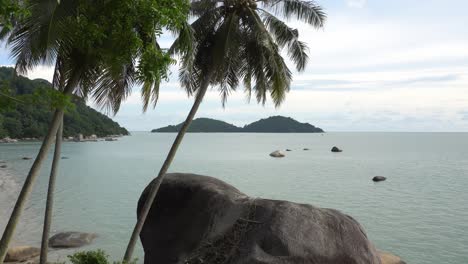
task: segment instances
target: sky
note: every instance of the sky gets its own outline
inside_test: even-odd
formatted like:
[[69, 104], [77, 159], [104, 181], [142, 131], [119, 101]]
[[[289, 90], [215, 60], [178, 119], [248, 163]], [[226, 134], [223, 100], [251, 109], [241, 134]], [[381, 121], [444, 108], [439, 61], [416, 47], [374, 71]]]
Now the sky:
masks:
[[[467, 0], [427, 0], [423, 1], [393, 0], [317, 0], [327, 13], [328, 18], [324, 28], [317, 30], [293, 20], [288, 21], [289, 25], [299, 30], [299, 39], [308, 43], [310, 60], [306, 70], [300, 73], [294, 72], [291, 90], [281, 108], [276, 108], [269, 102], [264, 106], [258, 105], [254, 99], [249, 104], [241, 87], [229, 97], [226, 107], [222, 107], [219, 93], [214, 89], [207, 94], [197, 116], [220, 119], [240, 126], [273, 115], [290, 116], [302, 122], [308, 122], [329, 131], [459, 131], [468, 132], [468, 31]], [[113, 119], [131, 131], [142, 131], [182, 122], [187, 114], [193, 101], [180, 87], [177, 80], [178, 68], [173, 66], [170, 80], [162, 84], [159, 102], [156, 108], [143, 113], [138, 86]], [[51, 67], [39, 67], [28, 74], [30, 78], [52, 79]], [[15, 62], [9, 58], [7, 48], [0, 46], [0, 65], [11, 65]], [[162, 46], [169, 47], [173, 39], [171, 35], [163, 35], [159, 41]], [[292, 70], [293, 65], [288, 62]]]

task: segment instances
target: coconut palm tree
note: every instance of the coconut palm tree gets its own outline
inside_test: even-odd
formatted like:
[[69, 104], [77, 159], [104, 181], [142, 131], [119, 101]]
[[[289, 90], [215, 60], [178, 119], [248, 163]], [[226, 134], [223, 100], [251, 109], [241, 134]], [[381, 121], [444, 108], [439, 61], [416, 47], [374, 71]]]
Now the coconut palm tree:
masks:
[[[167, 27], [176, 31], [185, 20], [189, 5], [186, 0], [163, 1], [147, 0], [74, 1], [40, 0], [29, 0], [24, 2], [28, 15], [16, 21], [13, 28], [0, 36], [10, 48], [12, 57], [16, 60], [16, 71], [22, 74], [41, 64], [61, 63], [54, 73], [53, 87], [64, 87], [61, 91], [63, 101], [73, 93], [84, 98], [90, 96], [101, 106], [110, 112], [116, 113], [122, 103], [130, 93], [133, 85], [141, 85], [145, 108], [157, 102], [160, 81], [166, 78], [167, 69], [173, 60], [159, 48], [156, 39], [162, 28]], [[36, 158], [27, 176], [0, 242], [0, 264], [2, 263], [27, 199], [50, 147], [64, 118], [63, 102], [56, 102], [57, 106], [46, 135]]]
[[63, 129], [63, 116], [61, 121], [60, 119], [60, 125], [56, 135], [55, 142], [55, 147], [51, 170], [49, 180], [44, 220], [42, 238], [41, 244], [40, 259], [40, 264], [46, 264], [48, 255], [48, 244], [50, 229], [52, 218], [53, 206], [55, 185], [56, 181], [57, 172], [60, 160]]
[[[298, 71], [304, 70], [308, 60], [307, 47], [304, 42], [299, 41], [299, 31], [290, 27], [276, 16], [288, 19], [295, 19], [317, 28], [323, 27], [326, 16], [321, 7], [310, 1], [292, 0], [199, 0], [191, 2], [191, 14], [195, 19], [190, 29], [183, 31], [170, 50], [181, 57], [180, 82], [189, 95], [194, 95], [195, 101], [170, 150], [155, 180], [152, 185], [145, 203], [139, 213], [139, 217], [134, 229], [125, 254], [124, 261], [130, 260], [140, 232], [160, 186], [183, 138], [198, 109], [210, 85], [218, 88], [224, 106], [229, 94], [236, 90], [242, 81], [249, 99], [253, 93], [259, 103], [265, 104], [268, 93], [277, 108], [283, 101], [290, 88], [292, 75], [281, 54], [281, 49], [285, 49], [289, 58], [293, 61]], [[188, 35], [193, 35], [192, 42], [187, 44]]]

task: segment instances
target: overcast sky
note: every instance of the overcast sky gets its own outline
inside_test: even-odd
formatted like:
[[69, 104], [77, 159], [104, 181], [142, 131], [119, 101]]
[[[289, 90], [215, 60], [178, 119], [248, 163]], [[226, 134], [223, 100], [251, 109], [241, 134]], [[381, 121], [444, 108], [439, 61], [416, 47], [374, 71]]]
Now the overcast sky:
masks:
[[[265, 106], [258, 105], [253, 100], [249, 105], [241, 89], [230, 97], [226, 106], [223, 110], [218, 91], [208, 93], [197, 116], [221, 119], [237, 125], [241, 125], [272, 115], [290, 116], [300, 121], [311, 123], [328, 131], [468, 131], [468, 15], [468, 0], [432, 0], [418, 1], [396, 0], [321, 0], [317, 2], [325, 8], [328, 18], [325, 28], [318, 31], [291, 20], [290, 25], [299, 29], [300, 39], [308, 43], [311, 59], [305, 72], [295, 73], [291, 91], [283, 105], [277, 110], [269, 103]], [[157, 107], [143, 114], [138, 87], [113, 119], [131, 130], [146, 130], [183, 121], [193, 101], [179, 87], [177, 80], [177, 68], [173, 68], [171, 80], [161, 85], [161, 96]], [[42, 78], [50, 80], [52, 76], [51, 68], [41, 67], [29, 74], [29, 78]], [[8, 57], [8, 51], [2, 46], [0, 50], [0, 65], [10, 65], [15, 63]], [[159, 42], [168, 47], [172, 40], [170, 36], [163, 36]]]

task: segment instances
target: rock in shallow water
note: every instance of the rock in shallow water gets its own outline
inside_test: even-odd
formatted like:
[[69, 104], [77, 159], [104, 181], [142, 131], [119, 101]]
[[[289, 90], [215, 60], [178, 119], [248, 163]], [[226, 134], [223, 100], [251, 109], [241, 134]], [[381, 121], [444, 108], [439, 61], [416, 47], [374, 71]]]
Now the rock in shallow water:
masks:
[[[144, 264], [161, 263], [185, 263], [192, 264], [196, 263], [257, 264], [295, 264], [299, 263], [318, 264], [381, 264], [379, 255], [358, 222], [351, 217], [336, 210], [319, 208], [311, 205], [249, 197], [230, 185], [214, 178], [200, 175], [169, 173], [161, 186], [154, 205], [151, 209], [140, 236], [145, 252]], [[150, 184], [139, 199], [138, 212], [140, 211], [147, 197]]]
[[406, 264], [406, 262], [402, 261], [400, 257], [397, 256], [387, 252], [382, 251], [378, 251], [381, 260], [381, 264]]
[[285, 154], [278, 150], [275, 151], [271, 153], [270, 154], [271, 158], [272, 157], [278, 158], [285, 157]]
[[49, 246], [55, 248], [72, 248], [81, 247], [92, 243], [93, 241], [97, 236], [96, 234], [92, 233], [70, 232], [63, 232], [57, 234], [53, 236], [49, 239]]
[[331, 149], [331, 152], [342, 152], [342, 150], [335, 146]]
[[380, 176], [376, 176], [371, 179], [375, 182], [385, 181], [386, 179], [386, 177]]
[[28, 260], [29, 260], [40, 255], [40, 249], [35, 247], [23, 246], [19, 246], [17, 247], [13, 247], [8, 249], [7, 254], [5, 260], [5, 262], [22, 262]]

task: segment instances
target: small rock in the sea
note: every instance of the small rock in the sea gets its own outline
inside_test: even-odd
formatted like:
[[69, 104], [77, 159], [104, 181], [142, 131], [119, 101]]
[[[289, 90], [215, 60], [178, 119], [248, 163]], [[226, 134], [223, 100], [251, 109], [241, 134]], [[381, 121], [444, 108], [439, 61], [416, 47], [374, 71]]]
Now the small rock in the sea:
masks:
[[286, 149], [287, 152], [293, 151], [290, 149]]
[[69, 157], [64, 156], [62, 157], [60, 158], [62, 159], [69, 159]]
[[93, 241], [97, 236], [98, 235], [93, 233], [71, 232], [64, 232], [56, 234], [49, 239], [49, 243], [50, 247], [57, 248], [75, 248], [80, 247], [91, 244]]
[[278, 158], [285, 157], [285, 154], [278, 150], [275, 151], [271, 153], [270, 154], [271, 158], [272, 157]]
[[331, 149], [331, 152], [342, 152], [342, 150], [335, 146]]
[[302, 150], [307, 151], [309, 150], [309, 148], [305, 148]]
[[31, 259], [40, 255], [40, 249], [35, 247], [23, 246], [19, 246], [17, 247], [12, 247], [8, 249], [5, 259], [5, 262], [23, 262]]
[[31, 160], [33, 158], [29, 157], [24, 157], [21, 159], [26, 160]]
[[378, 251], [378, 254], [380, 258], [382, 264], [406, 264], [400, 257], [387, 252], [382, 251]]
[[385, 181], [386, 179], [386, 177], [382, 176], [376, 176], [371, 179], [375, 182]]
[[1, 165], [0, 164], [0, 168], [7, 168], [7, 165], [3, 165], [5, 164]]

